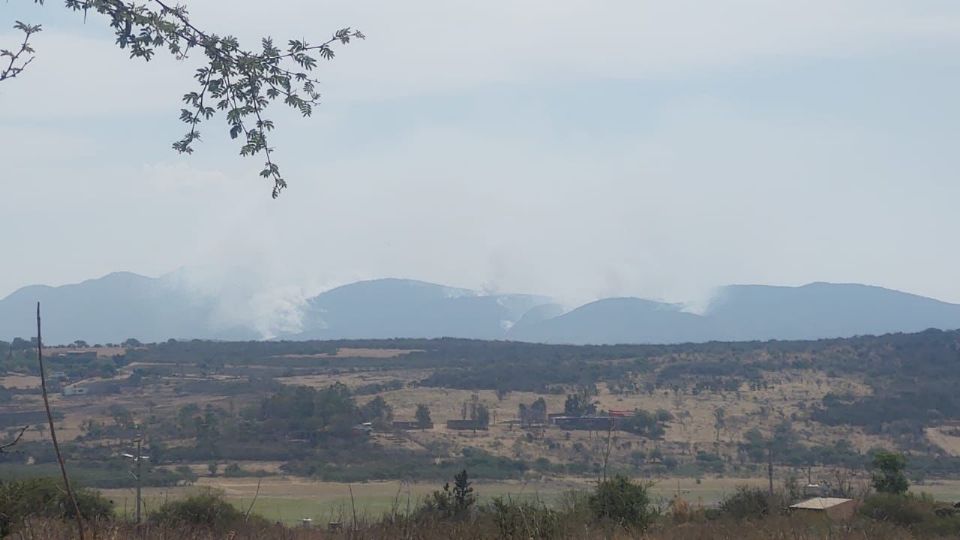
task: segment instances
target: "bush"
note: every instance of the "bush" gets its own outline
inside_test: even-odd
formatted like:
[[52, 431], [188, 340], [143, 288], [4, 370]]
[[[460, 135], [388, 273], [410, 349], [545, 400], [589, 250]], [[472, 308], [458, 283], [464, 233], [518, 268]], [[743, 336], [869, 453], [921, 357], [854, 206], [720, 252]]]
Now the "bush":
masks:
[[492, 515], [497, 526], [498, 538], [507, 539], [546, 539], [559, 538], [563, 536], [560, 514], [556, 511], [527, 501], [519, 502], [497, 496], [488, 508], [484, 511]]
[[772, 495], [760, 488], [744, 486], [739, 486], [734, 493], [721, 501], [720, 506], [720, 514], [738, 520], [754, 520], [761, 519], [769, 515], [777, 513], [787, 505], [782, 495]]
[[917, 498], [886, 493], [878, 493], [866, 499], [861, 509], [861, 513], [875, 520], [889, 522], [905, 527], [909, 527], [922, 522], [930, 512]]
[[472, 483], [466, 470], [463, 470], [455, 476], [455, 481], [453, 487], [447, 482], [441, 490], [436, 490], [425, 500], [420, 512], [424, 514], [430, 514], [444, 518], [467, 518], [476, 500], [476, 496], [472, 487]]
[[182, 500], [167, 502], [149, 516], [150, 523], [171, 527], [187, 525], [208, 527], [215, 530], [225, 530], [238, 525], [244, 522], [244, 514], [224, 500], [222, 492], [217, 490], [205, 489], [199, 493]]
[[877, 493], [866, 500], [861, 508], [861, 513], [874, 520], [891, 523], [911, 530], [921, 537], [960, 537], [960, 512], [951, 505], [937, 502], [927, 494], [916, 495], [914, 494], [898, 495], [886, 493]]
[[904, 473], [906, 466], [906, 458], [901, 454], [880, 451], [874, 456], [872, 464], [873, 468], [872, 481], [874, 487], [879, 493], [902, 494], [906, 493], [909, 487], [909, 483]]
[[[58, 480], [51, 478], [35, 478], [6, 482], [0, 481], [0, 537], [10, 533], [13, 524], [18, 523], [29, 517], [44, 517], [60, 519], [66, 519], [75, 517], [74, 508]], [[113, 511], [111, 503], [97, 492], [79, 488], [75, 493], [81, 515], [88, 520], [99, 520], [112, 516]]]
[[656, 511], [652, 508], [647, 485], [634, 483], [625, 476], [617, 475], [611, 479], [600, 482], [595, 491], [587, 500], [595, 518], [599, 520], [611, 520], [622, 526], [634, 527], [643, 530], [647, 528], [656, 516]]
[[190, 484], [194, 483], [198, 477], [189, 466], [184, 465], [176, 466], [176, 471], [178, 475], [182, 478], [185, 483]]

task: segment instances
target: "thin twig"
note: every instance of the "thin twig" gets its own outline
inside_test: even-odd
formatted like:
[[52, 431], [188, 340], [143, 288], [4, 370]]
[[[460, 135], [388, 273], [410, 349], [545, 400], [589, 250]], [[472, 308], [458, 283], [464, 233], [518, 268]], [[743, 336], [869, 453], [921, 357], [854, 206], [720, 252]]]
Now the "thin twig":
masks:
[[603, 456], [602, 479], [603, 483], [607, 481], [607, 470], [612, 447], [612, 436], [615, 426], [616, 418], [611, 416], [611, 421], [608, 428], [607, 437]]
[[17, 76], [33, 61], [34, 57], [32, 56], [27, 59], [19, 66], [16, 65], [22, 54], [32, 52], [29, 42], [31, 36], [39, 30], [39, 27], [31, 27], [27, 25], [22, 25], [18, 21], [18, 27], [24, 31], [25, 35], [24, 39], [17, 52], [13, 53], [5, 52], [4, 55], [10, 57], [8, 66], [4, 68], [0, 72], [0, 81], [13, 78]]
[[263, 477], [259, 478], [255, 494], [252, 501], [251, 501], [250, 505], [244, 515], [244, 522], [247, 522], [256, 502], [261, 488], [262, 478]]
[[49, 403], [46, 385], [45, 372], [43, 361], [41, 329], [40, 304], [38, 301], [37, 306], [37, 351], [41, 382], [42, 395], [49, 425], [51, 438], [60, 467], [66, 492], [71, 502], [75, 512], [75, 516], [78, 528], [78, 536], [80, 540], [85, 540], [83, 520], [77, 501], [71, 486], [62, 454], [57, 440], [53, 417]]
[[357, 521], [358, 523], [356, 509], [354, 495], [353, 496], [352, 485], [348, 484], [349, 493], [350, 493], [352, 513], [353, 517], [353, 531], [357, 531]]

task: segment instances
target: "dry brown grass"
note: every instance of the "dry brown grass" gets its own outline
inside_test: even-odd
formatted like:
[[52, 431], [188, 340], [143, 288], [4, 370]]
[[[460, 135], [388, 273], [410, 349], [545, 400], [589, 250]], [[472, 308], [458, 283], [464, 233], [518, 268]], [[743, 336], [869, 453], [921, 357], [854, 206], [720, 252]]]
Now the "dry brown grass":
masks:
[[[90, 530], [100, 540], [115, 540], [137, 538], [143, 540], [310, 540], [338, 539], [401, 540], [495, 539], [505, 538], [492, 519], [458, 521], [412, 520], [399, 519], [372, 523], [359, 523], [355, 530], [348, 521], [341, 532], [331, 533], [319, 528], [244, 525], [230, 530], [212, 530], [196, 526], [162, 527], [147, 524], [139, 527], [123, 523], [90, 523]], [[562, 540], [618, 540], [635, 539], [658, 540], [767, 540], [771, 539], [808, 540], [905, 540], [915, 538], [909, 531], [883, 523], [859, 521], [844, 524], [793, 517], [775, 517], [753, 522], [691, 522], [674, 525], [658, 526], [644, 533], [609, 525], [578, 522], [565, 523], [559, 532], [542, 538]], [[64, 540], [77, 538], [75, 528], [69, 523], [51, 520], [32, 520], [21, 527], [9, 537], [19, 540]], [[518, 540], [527, 535], [512, 537]]]
[[0, 377], [0, 386], [13, 389], [40, 389], [40, 377], [38, 376], [19, 374], [7, 374], [7, 375]]
[[[944, 428], [936, 427], [926, 428], [925, 432], [927, 439], [947, 453], [952, 456], [960, 456], [960, 437], [947, 433]], [[957, 428], [949, 428], [950, 432]]]

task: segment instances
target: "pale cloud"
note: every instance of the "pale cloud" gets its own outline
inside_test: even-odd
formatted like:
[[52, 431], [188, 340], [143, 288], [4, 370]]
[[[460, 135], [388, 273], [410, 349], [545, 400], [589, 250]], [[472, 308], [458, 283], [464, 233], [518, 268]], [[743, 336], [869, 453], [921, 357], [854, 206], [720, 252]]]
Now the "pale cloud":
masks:
[[[254, 38], [266, 29], [279, 36], [285, 29], [299, 35], [323, 37], [328, 26], [352, 25], [364, 29], [370, 39], [342, 50], [343, 59], [322, 67], [331, 97], [338, 99], [374, 99], [455, 91], [481, 84], [541, 81], [573, 81], [587, 77], [648, 79], [743, 67], [756, 62], [782, 62], [793, 58], [855, 56], [871, 51], [891, 49], [919, 41], [956, 44], [960, 35], [960, 5], [941, 1], [880, 0], [774, 2], [767, 0], [673, 0], [669, 1], [607, 0], [495, 0], [490, 2], [417, 0], [405, 2], [375, 1], [316, 2], [292, 0], [284, 10], [258, 1], [233, 2], [234, 9], [224, 13], [217, 3], [203, 3], [194, 9], [196, 16], [227, 26], [240, 25], [246, 38]], [[298, 27], [288, 16], [296, 12]]]
[[184, 157], [176, 161], [167, 161], [145, 164], [137, 180], [149, 189], [160, 191], [173, 191], [178, 192], [178, 196], [198, 196], [205, 197], [213, 195], [212, 191], [220, 191], [230, 188], [234, 184], [223, 171], [199, 169], [191, 165], [188, 158]]
[[[483, 85], [552, 81], [569, 82], [586, 78], [645, 79], [686, 76], [801, 58], [855, 56], [912, 45], [956, 45], [960, 39], [960, 4], [937, 0], [811, 0], [788, 2], [761, 0], [495, 0], [482, 3], [464, 0], [356, 1], [286, 0], [279, 2], [205, 0], [188, 3], [197, 24], [218, 32], [239, 34], [250, 47], [257, 47], [260, 37], [326, 39], [335, 28], [353, 25], [369, 35], [367, 41], [337, 47], [339, 58], [321, 64], [319, 72], [327, 98], [338, 102], [375, 100], [461, 91]], [[181, 95], [190, 88], [195, 59], [179, 64], [160, 54], [153, 62], [131, 61], [111, 43], [112, 37], [93, 22], [71, 25], [66, 21], [35, 38], [42, 53], [35, 63], [32, 84], [15, 86], [0, 104], [0, 114], [15, 118], [49, 114], [98, 116], [175, 109]], [[3, 43], [16, 41], [13, 34], [0, 34]], [[45, 11], [36, 10], [30, 16], [42, 19]]]

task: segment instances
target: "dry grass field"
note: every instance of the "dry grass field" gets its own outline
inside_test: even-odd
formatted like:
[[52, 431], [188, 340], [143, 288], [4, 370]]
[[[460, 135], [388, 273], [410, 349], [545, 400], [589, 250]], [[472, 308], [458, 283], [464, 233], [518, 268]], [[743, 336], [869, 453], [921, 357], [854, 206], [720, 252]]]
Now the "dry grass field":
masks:
[[[246, 511], [253, 503], [253, 511], [271, 520], [289, 524], [299, 523], [302, 518], [312, 518], [315, 523], [350, 520], [355, 508], [358, 516], [375, 518], [391, 510], [408, 511], [439, 486], [433, 483], [373, 482], [350, 484], [318, 481], [293, 477], [271, 477], [262, 479], [257, 496], [257, 478], [212, 478], [200, 478], [195, 486], [166, 488], [145, 488], [143, 494], [147, 511], [166, 501], [184, 497], [208, 487], [223, 490], [226, 499], [239, 508]], [[766, 487], [766, 478], [705, 477], [701, 479], [677, 478], [653, 481], [651, 493], [658, 505], [664, 506], [676, 495], [695, 506], [711, 507], [741, 486]], [[594, 481], [581, 478], [556, 478], [537, 482], [506, 481], [500, 482], [475, 482], [474, 487], [481, 503], [500, 497], [539, 501], [551, 506], [565, 491], [589, 489]], [[960, 480], [934, 482], [912, 488], [914, 492], [926, 492], [943, 501], [960, 500]], [[109, 489], [102, 492], [114, 502], [118, 511], [132, 514], [135, 504], [134, 489]]]
[[0, 376], [0, 386], [13, 389], [39, 389], [41, 384], [40, 377], [31, 375], [15, 374], [9, 374], [4, 376]]
[[[433, 483], [375, 482], [350, 484], [318, 481], [293, 477], [271, 477], [262, 479], [256, 500], [258, 480], [249, 478], [201, 478], [195, 486], [166, 488], [147, 488], [143, 490], [146, 509], [154, 508], [165, 501], [184, 497], [201, 489], [211, 487], [222, 490], [228, 501], [245, 510], [253, 503], [255, 512], [269, 519], [286, 523], [297, 523], [303, 518], [312, 518], [315, 522], [349, 519], [356, 508], [358, 516], [375, 517], [393, 509], [404, 511], [414, 508], [427, 495], [441, 486]], [[497, 496], [540, 499], [548, 503], [563, 491], [583, 486], [583, 482], [574, 480], [566, 481], [557, 480], [547, 483], [498, 482], [477, 482], [474, 487], [483, 501]], [[122, 513], [126, 507], [128, 514], [135, 506], [135, 492], [131, 489], [110, 489], [102, 491]]]
[[[378, 482], [348, 484], [287, 477], [263, 478], [255, 503], [254, 498], [257, 491], [257, 479], [203, 478], [194, 486], [169, 488], [145, 488], [144, 493], [146, 508], [155, 507], [165, 501], [183, 497], [206, 487], [221, 489], [230, 502], [244, 510], [254, 503], [254, 511], [269, 519], [293, 524], [304, 518], [311, 518], [317, 522], [351, 518], [354, 507], [361, 516], [376, 517], [395, 508], [402, 511], [415, 507], [422, 499], [440, 486], [433, 483]], [[549, 505], [566, 490], [590, 488], [591, 480], [571, 478], [536, 482], [476, 482], [474, 486], [482, 502], [501, 497], [542, 501]], [[692, 479], [666, 480], [655, 484], [651, 492], [664, 503], [678, 493], [694, 504], [712, 505], [740, 485], [763, 485], [764, 479], [705, 478], [699, 483]], [[112, 489], [103, 491], [122, 512], [125, 507], [129, 513], [135, 507], [135, 495], [133, 489]]]

